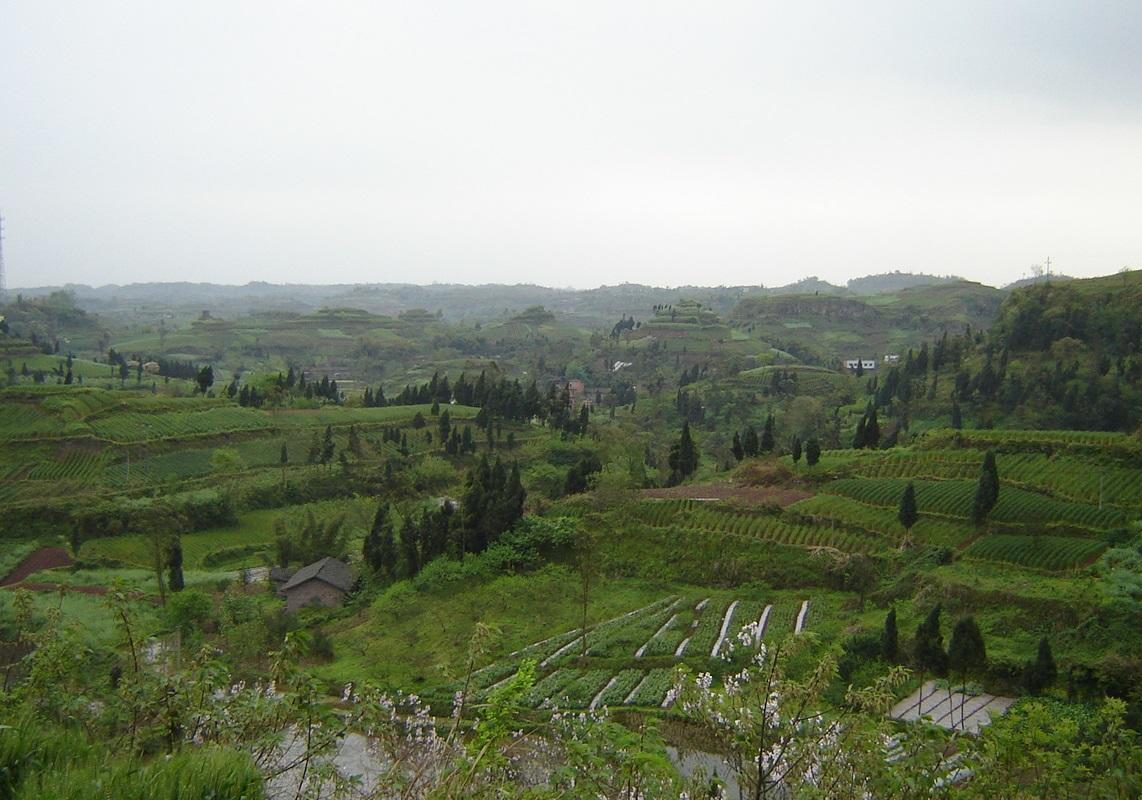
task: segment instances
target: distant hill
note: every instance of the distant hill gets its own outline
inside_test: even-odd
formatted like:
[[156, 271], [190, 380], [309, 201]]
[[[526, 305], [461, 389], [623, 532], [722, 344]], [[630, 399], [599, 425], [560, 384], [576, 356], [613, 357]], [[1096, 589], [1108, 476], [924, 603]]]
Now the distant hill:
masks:
[[1055, 282], [1062, 282], [1076, 280], [1070, 276], [1055, 274], [1032, 276], [1020, 279], [1004, 286], [1005, 291], [1023, 287], [1042, 283]]
[[859, 297], [824, 294], [795, 294], [746, 297], [734, 309], [730, 317], [735, 326], [758, 335], [782, 349], [794, 353], [807, 362], [831, 367], [844, 358], [871, 357], [904, 349], [920, 341], [937, 338], [945, 331], [960, 332], [968, 326], [975, 330], [987, 328], [993, 320], [1005, 295], [1001, 290], [973, 282], [958, 280]]
[[795, 294], [809, 294], [813, 293], [828, 294], [844, 294], [846, 290], [840, 286], [834, 285], [815, 276], [810, 276], [802, 280], [779, 287], [765, 289], [763, 293], [772, 295]]
[[958, 282], [964, 279], [953, 276], [939, 276], [920, 273], [895, 272], [872, 275], [851, 279], [847, 283], [847, 288], [853, 293], [865, 295], [899, 291], [904, 289], [936, 284]]

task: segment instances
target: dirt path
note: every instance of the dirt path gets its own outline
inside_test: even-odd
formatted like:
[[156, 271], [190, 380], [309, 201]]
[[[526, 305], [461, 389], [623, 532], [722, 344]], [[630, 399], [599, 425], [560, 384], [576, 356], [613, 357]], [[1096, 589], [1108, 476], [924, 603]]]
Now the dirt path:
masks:
[[5, 587], [19, 583], [29, 576], [42, 570], [60, 567], [70, 566], [73, 562], [66, 549], [58, 547], [48, 547], [38, 549], [27, 556], [6, 576], [0, 582], [0, 587]]

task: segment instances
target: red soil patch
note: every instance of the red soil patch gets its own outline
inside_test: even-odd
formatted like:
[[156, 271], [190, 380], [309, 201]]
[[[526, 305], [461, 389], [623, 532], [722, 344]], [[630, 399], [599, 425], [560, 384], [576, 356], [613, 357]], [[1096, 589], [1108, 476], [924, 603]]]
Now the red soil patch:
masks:
[[643, 491], [643, 497], [662, 499], [689, 499], [733, 502], [750, 505], [774, 504], [784, 507], [812, 496], [812, 492], [804, 490], [778, 487], [750, 486], [739, 486], [731, 484], [715, 484], [713, 485], [686, 485], [667, 488], [648, 489]]
[[[54, 592], [60, 590], [61, 584], [42, 582], [23, 583], [24, 579], [31, 575], [47, 569], [69, 566], [73, 563], [67, 551], [57, 547], [36, 550], [20, 562], [15, 569], [0, 581], [0, 588], [17, 588], [32, 591]], [[96, 585], [86, 586], [63, 586], [67, 592], [76, 592], [96, 596], [106, 595], [108, 587]], [[159, 598], [149, 597], [133, 591], [130, 595], [136, 599], [143, 599], [158, 604]]]
[[38, 549], [26, 557], [6, 576], [0, 582], [0, 587], [7, 586], [19, 583], [29, 576], [42, 570], [72, 565], [72, 560], [65, 548], [51, 547]]

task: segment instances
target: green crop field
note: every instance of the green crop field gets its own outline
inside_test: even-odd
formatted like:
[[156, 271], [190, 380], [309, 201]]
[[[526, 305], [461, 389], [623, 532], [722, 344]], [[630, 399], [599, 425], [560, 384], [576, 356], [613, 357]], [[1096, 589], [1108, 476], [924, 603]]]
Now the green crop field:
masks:
[[[895, 510], [856, 502], [852, 498], [822, 493], [793, 504], [785, 511], [790, 516], [806, 518], [820, 525], [836, 524], [860, 529], [867, 532], [895, 539], [903, 538], [904, 530], [899, 521]], [[912, 528], [912, 536], [918, 542], [950, 547], [954, 547], [974, 534], [974, 530], [968, 523], [933, 515], [922, 515], [921, 520]]]
[[[1001, 485], [1044, 491], [1061, 499], [1086, 504], [1104, 504], [1126, 509], [1142, 509], [1142, 481], [1138, 481], [1138, 468], [1115, 463], [1107, 463], [1080, 455], [1052, 454], [1030, 452], [1001, 453], [998, 458]], [[824, 452], [815, 472], [832, 471], [855, 477], [880, 478], [974, 479], [978, 476], [984, 453], [969, 449], [938, 450], [911, 448], [896, 448], [887, 451], [863, 450], [838, 450]]]
[[[184, 534], [180, 537], [183, 550], [184, 562], [189, 569], [203, 567], [203, 560], [212, 553], [225, 549], [248, 546], [268, 546], [272, 541], [273, 522], [282, 512], [274, 510], [248, 512], [242, 515], [238, 524], [231, 527]], [[87, 540], [81, 547], [80, 558], [86, 560], [107, 559], [149, 568], [153, 560], [151, 539], [143, 535], [121, 535]], [[259, 559], [251, 554], [250, 564], [260, 564]]]
[[964, 552], [965, 557], [991, 561], [999, 561], [1029, 567], [1048, 570], [1062, 570], [1090, 561], [1106, 549], [1106, 543], [1101, 541], [1070, 537], [1023, 535], [990, 534], [978, 537]]
[[640, 522], [655, 527], [666, 527], [703, 534], [717, 534], [758, 538], [778, 543], [803, 547], [829, 547], [848, 552], [874, 552], [892, 545], [890, 540], [872, 534], [825, 526], [790, 523], [777, 516], [738, 511], [719, 503], [691, 500], [658, 500], [641, 503], [637, 518]]
[[[1124, 514], [1119, 510], [1063, 501], [1033, 492], [1004, 486], [1000, 490], [998, 502], [988, 517], [993, 520], [1015, 524], [1034, 523], [1042, 525], [1062, 523], [1095, 531], [1105, 531], [1124, 524]], [[915, 480], [915, 486], [919, 512], [966, 518], [970, 516], [977, 482], [964, 480]], [[902, 478], [894, 479], [885, 478], [873, 479], [848, 478], [830, 482], [823, 487], [826, 493], [845, 496], [864, 503], [885, 508], [897, 508], [908, 480]]]

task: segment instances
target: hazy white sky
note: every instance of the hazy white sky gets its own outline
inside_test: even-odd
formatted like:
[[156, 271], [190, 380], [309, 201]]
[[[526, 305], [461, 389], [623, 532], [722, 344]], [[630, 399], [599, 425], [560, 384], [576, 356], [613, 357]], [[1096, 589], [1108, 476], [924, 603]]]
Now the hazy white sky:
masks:
[[810, 274], [834, 280], [893, 269], [953, 273], [995, 284], [1016, 279], [1048, 256], [1062, 273], [1091, 276], [1142, 265], [1142, 1], [956, 0], [949, 2], [540, 2], [335, 2], [0, 0], [0, 198], [9, 286], [173, 280], [308, 282], [523, 282], [582, 287], [622, 282], [779, 285]]

